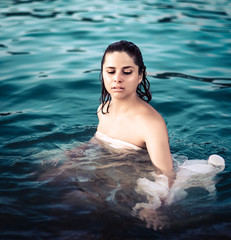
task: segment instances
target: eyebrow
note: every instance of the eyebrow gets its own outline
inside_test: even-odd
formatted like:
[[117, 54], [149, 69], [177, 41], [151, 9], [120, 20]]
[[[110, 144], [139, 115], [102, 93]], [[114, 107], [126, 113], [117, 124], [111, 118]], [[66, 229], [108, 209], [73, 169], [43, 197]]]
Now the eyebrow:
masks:
[[[125, 66], [121, 68], [124, 69], [133, 68], [134, 70], [134, 67], [132, 66]], [[106, 68], [114, 69], [116, 68], [112, 66], [109, 66], [105, 68], [108, 69]]]

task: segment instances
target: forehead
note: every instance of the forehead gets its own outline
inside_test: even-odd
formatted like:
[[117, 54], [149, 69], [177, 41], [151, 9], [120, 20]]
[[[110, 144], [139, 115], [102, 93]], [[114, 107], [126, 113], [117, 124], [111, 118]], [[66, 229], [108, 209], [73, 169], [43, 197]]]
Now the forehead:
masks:
[[129, 56], [126, 52], [120, 52], [116, 51], [111, 53], [110, 52], [106, 54], [104, 63], [104, 67], [117, 67], [130, 66], [134, 67], [137, 66], [134, 62], [133, 58]]

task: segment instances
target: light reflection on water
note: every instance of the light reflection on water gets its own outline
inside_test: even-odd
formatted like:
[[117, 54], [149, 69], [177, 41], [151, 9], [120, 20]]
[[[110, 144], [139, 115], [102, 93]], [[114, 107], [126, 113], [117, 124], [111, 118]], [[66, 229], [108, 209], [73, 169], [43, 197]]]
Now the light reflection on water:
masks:
[[[229, 1], [133, 1], [90, 2], [73, 0], [67, 1], [28, 1], [10, 0], [0, 2], [0, 90], [0, 117], [1, 199], [1, 237], [7, 239], [22, 237], [26, 239], [37, 234], [37, 238], [64, 239], [68, 236], [77, 239], [99, 238], [112, 239], [118, 235], [121, 239], [138, 237], [137, 239], [153, 238], [162, 239], [197, 238], [229, 236], [230, 168], [230, 112], [231, 61], [230, 55], [231, 37], [230, 26], [231, 6]], [[132, 210], [136, 203], [145, 201], [146, 197], [136, 193], [137, 179], [141, 177], [150, 178], [151, 165], [147, 158], [144, 162], [139, 155], [115, 153], [96, 146], [92, 147], [85, 157], [69, 160], [65, 154], [66, 150], [81, 146], [94, 135], [97, 124], [96, 112], [100, 92], [99, 71], [101, 57], [106, 46], [112, 42], [121, 39], [133, 41], [141, 48], [149, 75], [153, 97], [151, 105], [161, 112], [167, 122], [172, 153], [177, 155], [177, 162], [181, 163], [186, 159], [207, 159], [209, 155], [215, 153], [221, 155], [226, 161], [226, 169], [215, 177], [217, 198], [212, 200], [208, 193], [201, 188], [189, 190], [191, 198], [183, 200], [173, 206], [162, 208], [155, 212], [156, 219], [170, 222], [163, 233], [146, 228], [146, 224], [138, 219]], [[60, 173], [60, 169], [66, 169]]]

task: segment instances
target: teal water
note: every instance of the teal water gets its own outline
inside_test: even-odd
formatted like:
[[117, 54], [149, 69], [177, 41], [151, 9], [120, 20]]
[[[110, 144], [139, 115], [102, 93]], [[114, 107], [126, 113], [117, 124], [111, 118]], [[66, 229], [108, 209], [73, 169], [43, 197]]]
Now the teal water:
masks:
[[[0, 233], [1, 239], [194, 239], [231, 239], [230, 227], [231, 173], [231, 104], [231, 1], [224, 0], [200, 1], [173, 0], [163, 1], [126, 1], [115, 0], [111, 1], [51, 0], [38, 1], [22, 0], [0, 1], [0, 166]], [[140, 47], [146, 64], [153, 97], [151, 103], [165, 118], [168, 128], [172, 153], [190, 159], [207, 159], [209, 155], [216, 153], [222, 156], [226, 162], [226, 169], [216, 176], [216, 200], [212, 199], [200, 189], [194, 190], [192, 199], [182, 201], [162, 210], [158, 218], [165, 217], [169, 219], [168, 227], [161, 231], [146, 227], [146, 223], [132, 215], [132, 209], [136, 203], [143, 200], [141, 196], [135, 192], [136, 179], [150, 170], [150, 164], [140, 159], [136, 160], [132, 153], [128, 155], [108, 151], [100, 146], [90, 145], [75, 154], [71, 159], [66, 156], [65, 152], [86, 143], [94, 135], [97, 125], [96, 110], [98, 106], [101, 88], [99, 78], [100, 61], [103, 53], [108, 44], [121, 39], [132, 41]]]

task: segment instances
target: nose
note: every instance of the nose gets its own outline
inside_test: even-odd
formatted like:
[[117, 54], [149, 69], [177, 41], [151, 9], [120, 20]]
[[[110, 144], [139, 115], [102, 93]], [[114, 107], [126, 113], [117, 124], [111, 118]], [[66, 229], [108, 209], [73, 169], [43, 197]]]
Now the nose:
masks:
[[114, 80], [113, 78], [114, 82], [119, 83], [121, 83], [123, 81], [122, 78], [121, 74], [122, 73], [118, 72], [114, 75]]

